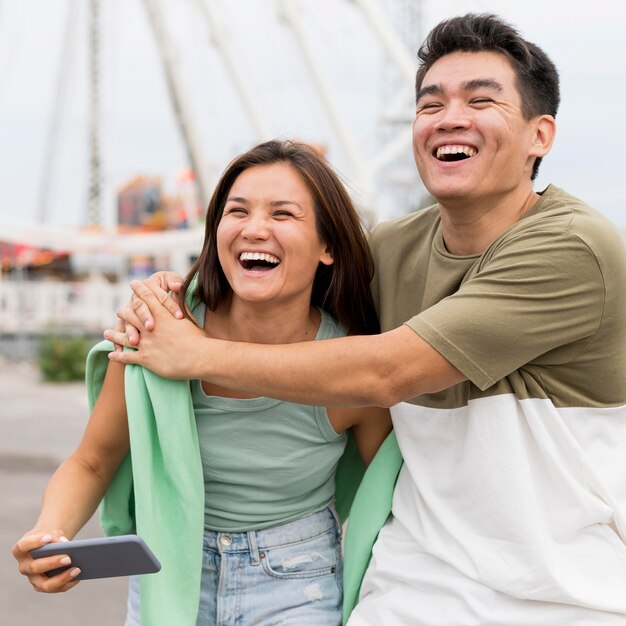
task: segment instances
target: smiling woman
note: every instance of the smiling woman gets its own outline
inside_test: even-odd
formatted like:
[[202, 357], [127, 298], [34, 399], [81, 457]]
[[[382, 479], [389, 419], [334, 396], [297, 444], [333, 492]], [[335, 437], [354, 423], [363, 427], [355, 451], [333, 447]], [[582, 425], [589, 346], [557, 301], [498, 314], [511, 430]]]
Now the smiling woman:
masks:
[[[160, 575], [131, 581], [127, 626], [146, 622], [156, 626], [229, 623], [260, 626], [281, 623], [341, 624], [342, 607], [341, 515], [345, 518], [362, 473], [391, 428], [388, 410], [377, 408], [327, 408], [256, 397], [203, 380], [167, 381], [135, 368], [125, 373], [118, 362], [100, 367], [112, 345], [105, 341], [90, 353], [90, 371], [106, 372], [103, 382], [95, 375], [92, 396], [97, 398], [87, 430], [77, 452], [60, 467], [49, 484], [38, 524], [13, 547], [21, 569], [38, 591], [66, 591], [75, 585], [73, 569], [48, 579], [43, 573], [58, 566], [64, 555], [33, 561], [28, 551], [63, 536], [72, 537], [92, 513], [105, 490], [103, 526], [115, 534], [132, 526], [156, 552], [163, 565]], [[231, 162], [220, 179], [207, 210], [206, 235], [201, 252], [182, 289], [186, 319], [176, 321], [178, 332], [189, 328], [199, 336], [259, 343], [288, 343], [329, 339], [350, 333], [369, 334], [379, 331], [369, 288], [373, 265], [366, 239], [348, 194], [330, 166], [313, 149], [298, 143], [273, 141], [259, 145]], [[133, 464], [121, 463], [128, 450]]]

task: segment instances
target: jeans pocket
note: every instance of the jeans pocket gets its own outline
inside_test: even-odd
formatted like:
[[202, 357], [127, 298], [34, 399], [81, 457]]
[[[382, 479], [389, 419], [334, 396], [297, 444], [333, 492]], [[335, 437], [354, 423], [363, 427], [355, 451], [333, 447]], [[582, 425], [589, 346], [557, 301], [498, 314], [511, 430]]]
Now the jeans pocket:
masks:
[[334, 575], [339, 566], [340, 553], [337, 533], [334, 528], [325, 533], [310, 539], [289, 545], [273, 547], [261, 550], [260, 555], [263, 568], [267, 574], [275, 578], [286, 579], [299, 579]]

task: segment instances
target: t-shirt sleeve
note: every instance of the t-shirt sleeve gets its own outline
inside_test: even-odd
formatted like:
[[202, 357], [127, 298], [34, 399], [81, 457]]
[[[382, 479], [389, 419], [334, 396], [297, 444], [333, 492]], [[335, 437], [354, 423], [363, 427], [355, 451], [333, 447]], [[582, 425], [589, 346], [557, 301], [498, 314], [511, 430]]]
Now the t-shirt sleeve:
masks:
[[502, 242], [482, 263], [477, 272], [463, 283], [457, 292], [425, 310], [406, 323], [481, 389], [485, 389], [517, 369], [556, 348], [578, 342], [578, 348], [583, 349], [585, 344], [596, 332], [602, 318], [605, 296], [605, 283], [599, 264], [592, 250], [576, 235], [563, 231], [522, 233], [512, 240]]

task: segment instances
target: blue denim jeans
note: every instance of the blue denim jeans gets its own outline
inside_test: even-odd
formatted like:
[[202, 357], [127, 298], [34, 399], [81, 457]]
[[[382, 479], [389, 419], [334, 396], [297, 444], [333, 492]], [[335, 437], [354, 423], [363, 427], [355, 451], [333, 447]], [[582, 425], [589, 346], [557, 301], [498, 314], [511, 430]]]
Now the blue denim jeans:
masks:
[[332, 626], [341, 624], [342, 594], [341, 529], [334, 510], [329, 507], [319, 512], [307, 515], [296, 520], [261, 530], [237, 533], [205, 532], [200, 603], [197, 626]]
[[[340, 626], [342, 617], [342, 584], [341, 525], [332, 506], [321, 511], [304, 516], [293, 521], [256, 531], [229, 533], [205, 531], [200, 600], [197, 626]], [[138, 626], [140, 609], [139, 577], [130, 577], [128, 611], [125, 626]]]

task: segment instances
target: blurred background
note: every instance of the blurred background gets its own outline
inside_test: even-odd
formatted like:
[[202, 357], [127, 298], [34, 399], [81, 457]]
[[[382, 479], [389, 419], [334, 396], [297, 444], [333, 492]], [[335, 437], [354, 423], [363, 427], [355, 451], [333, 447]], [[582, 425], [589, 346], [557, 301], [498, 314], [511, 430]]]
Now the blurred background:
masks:
[[[0, 485], [5, 506], [0, 513], [0, 618], [3, 623], [31, 625], [44, 618], [48, 624], [117, 624], [122, 619], [125, 581], [86, 583], [73, 593], [54, 599], [35, 594], [17, 574], [8, 548], [34, 522], [43, 485], [56, 465], [75, 446], [87, 418], [86, 394], [80, 381], [85, 351], [114, 320], [114, 310], [128, 298], [127, 281], [167, 267], [185, 273], [201, 246], [203, 210], [213, 186], [230, 159], [260, 141], [275, 137], [299, 139], [318, 147], [344, 177], [367, 225], [417, 209], [430, 202], [413, 165], [410, 136], [416, 51], [424, 35], [441, 19], [467, 12], [493, 12], [514, 23], [526, 38], [539, 44], [554, 59], [563, 81], [556, 145], [542, 164], [536, 190], [552, 182], [592, 204], [626, 232], [619, 154], [626, 141], [623, 104], [626, 99], [626, 69], [621, 43], [626, 7], [615, 0], [584, 1], [510, 0], [315, 0], [0, 0], [0, 429]], [[94, 536], [100, 532], [95, 520], [83, 533]]]

